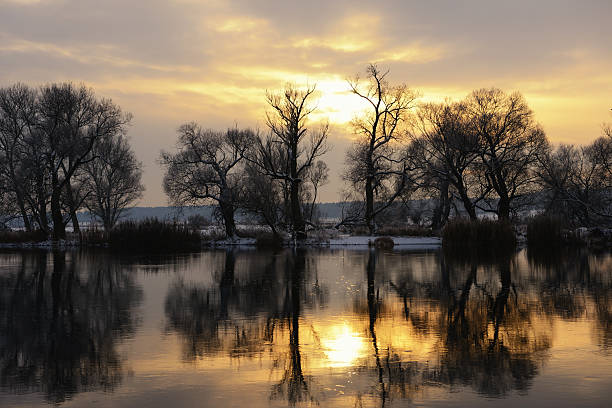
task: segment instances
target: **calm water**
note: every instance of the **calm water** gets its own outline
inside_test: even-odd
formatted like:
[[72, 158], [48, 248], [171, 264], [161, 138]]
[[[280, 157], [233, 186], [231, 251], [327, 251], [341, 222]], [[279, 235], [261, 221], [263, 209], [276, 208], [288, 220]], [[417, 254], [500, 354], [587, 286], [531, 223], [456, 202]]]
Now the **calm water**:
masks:
[[553, 258], [534, 257], [523, 251], [511, 259], [499, 259], [492, 263], [459, 262], [444, 258], [441, 253], [317, 250], [268, 252], [215, 251], [165, 258], [116, 257], [104, 252], [0, 252], [0, 407], [16, 406], [159, 407], [217, 406], [222, 407], [319, 406], [327, 407], [426, 406], [609, 406], [612, 390], [612, 257], [581, 252], [565, 253]]

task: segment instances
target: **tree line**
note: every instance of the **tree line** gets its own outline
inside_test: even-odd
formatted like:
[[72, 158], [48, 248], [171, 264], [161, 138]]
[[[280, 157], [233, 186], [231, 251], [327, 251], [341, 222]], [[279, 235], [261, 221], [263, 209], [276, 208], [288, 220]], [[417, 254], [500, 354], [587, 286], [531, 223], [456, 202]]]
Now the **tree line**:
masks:
[[[461, 100], [419, 104], [419, 93], [404, 83], [392, 84], [388, 72], [371, 63], [363, 76], [348, 80], [348, 89], [364, 102], [365, 109], [350, 123], [356, 138], [346, 153], [343, 200], [346, 206], [340, 224], [365, 226], [372, 235], [381, 225], [408, 210], [415, 199], [434, 204], [429, 217], [432, 229], [440, 230], [453, 215], [475, 220], [485, 212], [504, 221], [535, 209], [563, 217], [575, 226], [603, 225], [611, 221], [612, 151], [612, 129], [604, 126], [603, 135], [588, 146], [552, 145], [522, 95], [493, 88], [476, 90]], [[142, 196], [141, 169], [125, 134], [132, 118], [109, 99], [97, 98], [90, 88], [65, 83], [33, 88], [20, 84], [0, 89], [0, 215], [20, 217], [27, 230], [38, 229], [63, 239], [68, 221], [79, 231], [77, 212], [85, 208], [102, 221], [105, 229], [112, 229], [126, 207]], [[299, 241], [317, 224], [317, 197], [320, 187], [328, 181], [329, 171], [323, 157], [329, 149], [329, 125], [309, 122], [315, 109], [316, 87], [289, 85], [277, 92], [267, 92], [266, 130], [260, 131], [235, 127], [222, 131], [210, 129], [192, 121], [179, 127], [175, 151], [162, 151], [159, 162], [164, 168], [163, 188], [173, 206], [215, 204], [227, 237], [236, 236], [236, 213], [243, 212], [255, 216], [277, 236], [286, 231]]]
[[142, 166], [130, 146], [126, 133], [132, 117], [109, 99], [97, 97], [91, 88], [70, 83], [56, 83], [35, 88], [20, 83], [0, 89], [0, 214], [3, 222], [20, 217], [26, 230], [39, 230], [55, 239], [66, 239], [66, 226], [70, 221], [75, 232], [80, 232], [77, 212], [85, 208], [98, 218], [107, 230], [112, 228], [126, 207], [141, 197], [144, 187], [141, 183]]
[[[391, 84], [387, 72], [372, 64], [367, 67], [365, 78], [357, 77], [348, 81], [351, 92], [363, 100], [367, 109], [353, 120], [352, 126], [356, 139], [346, 154], [345, 170], [342, 176], [347, 186], [343, 199], [348, 205], [340, 224], [363, 225], [372, 233], [410, 200], [425, 199], [435, 204], [430, 218], [432, 228], [441, 229], [452, 215], [476, 220], [481, 213], [491, 213], [501, 220], [507, 220], [534, 206], [583, 226], [601, 224], [610, 220], [612, 136], [609, 126], [604, 129], [604, 135], [588, 146], [552, 146], [521, 93], [507, 93], [495, 88], [475, 90], [462, 100], [417, 104], [419, 93], [404, 84]], [[227, 236], [232, 237], [236, 232], [234, 216], [239, 209], [256, 215], [277, 234], [282, 230], [288, 231], [297, 239], [305, 238], [308, 227], [313, 226], [318, 188], [328, 180], [328, 168], [321, 158], [328, 150], [329, 125], [314, 127], [307, 121], [313, 110], [314, 86], [301, 88], [289, 84], [282, 92], [267, 94], [266, 132], [235, 128], [222, 132], [205, 129], [193, 122], [180, 127], [176, 152], [162, 152], [161, 163], [165, 168], [164, 189], [175, 205], [194, 205], [212, 202], [217, 203]]]

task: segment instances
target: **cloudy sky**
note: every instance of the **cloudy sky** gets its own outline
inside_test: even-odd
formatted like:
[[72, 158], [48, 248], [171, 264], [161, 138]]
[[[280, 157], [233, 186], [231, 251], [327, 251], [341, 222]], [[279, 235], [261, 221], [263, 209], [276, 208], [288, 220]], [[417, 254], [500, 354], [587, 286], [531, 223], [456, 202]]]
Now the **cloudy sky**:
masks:
[[281, 89], [286, 82], [318, 84], [318, 111], [315, 120], [328, 118], [332, 125], [331, 150], [326, 159], [335, 175], [321, 196], [324, 201], [337, 201], [344, 153], [350, 139], [349, 121], [361, 105], [348, 91], [346, 79], [362, 71], [370, 61], [389, 68], [392, 82], [403, 82], [420, 91], [423, 100], [461, 98], [474, 89], [494, 86], [523, 93], [552, 142], [587, 143], [601, 134], [601, 123], [612, 120], [612, 0], [556, 0], [502, 1], [480, 0], [378, 1], [310, 0], [306, 1], [224, 0], [0, 0], [0, 86], [20, 82], [36, 85], [54, 81], [76, 81], [92, 86], [99, 96], [109, 97], [135, 116], [129, 132], [135, 151], [145, 167], [146, 194], [140, 205], [166, 205], [161, 185], [162, 173], [156, 161], [161, 149], [172, 149], [178, 125], [194, 119], [207, 127], [223, 129], [233, 125], [264, 128], [265, 90]]

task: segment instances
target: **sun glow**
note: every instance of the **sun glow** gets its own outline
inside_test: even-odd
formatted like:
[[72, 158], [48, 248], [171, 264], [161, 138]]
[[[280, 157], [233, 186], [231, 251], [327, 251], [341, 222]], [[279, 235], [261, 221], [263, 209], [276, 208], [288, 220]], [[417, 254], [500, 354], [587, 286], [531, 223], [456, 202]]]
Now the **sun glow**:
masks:
[[346, 323], [341, 326], [335, 326], [331, 328], [328, 333], [328, 337], [321, 339], [321, 344], [324, 352], [327, 358], [327, 366], [332, 367], [344, 367], [353, 365], [359, 358], [363, 356], [367, 349], [366, 341], [359, 333], [353, 332]]

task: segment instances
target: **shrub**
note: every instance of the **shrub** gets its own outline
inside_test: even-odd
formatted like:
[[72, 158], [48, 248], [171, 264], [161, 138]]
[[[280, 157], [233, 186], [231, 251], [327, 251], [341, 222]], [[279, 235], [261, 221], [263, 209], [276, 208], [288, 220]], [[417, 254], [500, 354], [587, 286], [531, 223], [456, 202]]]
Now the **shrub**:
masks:
[[88, 246], [100, 246], [108, 244], [108, 233], [102, 230], [95, 228], [93, 229], [88, 229], [81, 232], [81, 244]]
[[257, 248], [262, 249], [266, 248], [271, 249], [277, 249], [283, 247], [283, 241], [281, 237], [272, 233], [262, 233], [257, 236], [255, 244]]
[[374, 240], [374, 246], [375, 248], [386, 249], [392, 249], [394, 246], [394, 242], [392, 238], [388, 237], [379, 237]]
[[0, 233], [0, 243], [20, 243], [37, 242], [41, 242], [47, 240], [47, 236], [44, 232], [40, 230], [28, 231], [22, 231], [2, 230]]
[[565, 224], [563, 220], [558, 217], [544, 215], [540, 215], [529, 219], [527, 226], [527, 236], [528, 246], [531, 248], [559, 248], [564, 242], [564, 230]]
[[201, 236], [199, 232], [190, 230], [186, 224], [172, 223], [167, 223], [154, 218], [149, 218], [138, 222], [132, 221], [123, 221], [110, 231], [109, 236], [109, 243], [112, 248], [118, 250], [132, 250], [162, 252], [171, 252], [195, 250], [201, 248]]
[[506, 254], [515, 250], [516, 246], [516, 238], [513, 226], [509, 223], [504, 221], [482, 220], [472, 221], [464, 219], [455, 219], [448, 223], [443, 230], [442, 239], [445, 250], [461, 254], [482, 256]]
[[204, 229], [203, 228], [211, 225], [211, 220], [206, 217], [200, 214], [193, 214], [193, 215], [188, 216], [187, 221], [191, 229], [198, 230]]
[[376, 235], [393, 236], [417, 236], [421, 237], [426, 236], [434, 236], [432, 229], [419, 226], [398, 224], [396, 225], [386, 225], [379, 228]]

